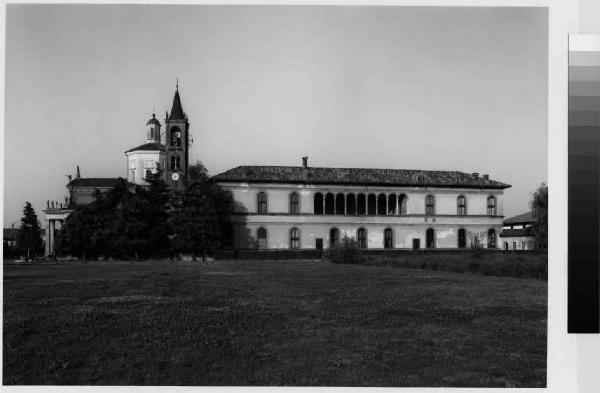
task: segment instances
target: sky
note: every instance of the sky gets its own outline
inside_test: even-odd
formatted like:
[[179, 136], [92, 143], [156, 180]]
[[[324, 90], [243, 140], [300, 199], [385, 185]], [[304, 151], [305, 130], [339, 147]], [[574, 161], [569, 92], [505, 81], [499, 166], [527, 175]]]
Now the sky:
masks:
[[182, 104], [190, 120], [193, 142], [190, 153], [191, 162], [202, 161], [212, 176], [239, 165], [301, 165], [301, 156], [309, 156], [309, 166], [450, 170], [481, 173], [513, 186], [505, 191], [504, 213], [507, 217], [527, 212], [533, 191], [547, 179], [547, 12], [546, 8], [329, 6], [88, 5], [8, 4], [6, 16], [4, 166], [4, 228], [20, 220], [25, 201], [32, 202], [42, 222], [46, 200], [64, 201], [68, 173], [74, 175], [79, 164], [82, 177], [126, 177], [126, 150], [146, 142], [146, 123], [154, 109], [163, 126], [165, 110], [170, 110], [177, 77]]

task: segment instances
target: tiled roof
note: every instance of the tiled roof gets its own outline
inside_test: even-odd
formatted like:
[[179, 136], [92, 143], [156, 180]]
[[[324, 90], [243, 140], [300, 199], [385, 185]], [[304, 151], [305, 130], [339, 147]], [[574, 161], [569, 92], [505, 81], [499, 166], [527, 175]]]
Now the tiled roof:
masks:
[[331, 184], [360, 185], [399, 186], [422, 186], [502, 189], [510, 187], [508, 184], [471, 175], [464, 172], [388, 169], [352, 168], [331, 168], [283, 166], [239, 166], [212, 177], [214, 180], [224, 182], [286, 183]]
[[536, 220], [533, 216], [531, 211], [526, 213], [511, 217], [504, 220], [504, 225], [510, 225], [528, 223], [532, 223], [536, 222]]
[[121, 178], [76, 178], [67, 184], [67, 187], [97, 188], [110, 188], [114, 187]]
[[152, 143], [147, 143], [136, 147], [126, 151], [125, 153], [131, 152], [134, 151], [163, 151], [165, 150], [165, 146], [159, 143], [151, 142]]
[[533, 229], [534, 228], [528, 227], [530, 228], [522, 229], [503, 229], [499, 236], [502, 237], [515, 237], [530, 236], [534, 236]]
[[171, 112], [169, 118], [172, 120], [185, 119], [185, 115], [182, 108], [180, 97], [178, 91], [176, 91], [173, 101]]
[[160, 122], [156, 119], [154, 112], [152, 115], [152, 119], [148, 120], [149, 121], [145, 124], [148, 125], [153, 124], [159, 126], [161, 126]]

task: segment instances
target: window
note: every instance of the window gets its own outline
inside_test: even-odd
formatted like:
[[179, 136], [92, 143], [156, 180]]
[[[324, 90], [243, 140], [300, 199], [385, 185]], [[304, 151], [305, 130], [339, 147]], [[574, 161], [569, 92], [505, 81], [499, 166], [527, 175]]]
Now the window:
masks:
[[458, 248], [466, 248], [466, 230], [462, 228], [461, 227], [458, 231]]
[[130, 176], [129, 181], [131, 182], [135, 182], [135, 170], [131, 170], [130, 172]]
[[387, 228], [384, 232], [384, 248], [388, 249], [393, 248], [393, 232], [391, 228]]
[[131, 159], [129, 163], [129, 168], [131, 169], [135, 169], [137, 166], [137, 160], [135, 159]]
[[314, 195], [314, 214], [318, 215], [322, 215], [323, 213], [323, 194], [319, 192]]
[[257, 194], [258, 207], [257, 212], [260, 214], [266, 214], [268, 210], [267, 201], [267, 195], [265, 192], [261, 192]]
[[357, 232], [357, 244], [358, 248], [362, 249], [366, 249], [367, 247], [367, 238], [366, 229], [362, 228], [359, 228]]
[[171, 135], [170, 141], [170, 145], [174, 147], [180, 147], [181, 145], [181, 131], [176, 127], [172, 128], [171, 131], [170, 135]]
[[435, 233], [433, 228], [429, 228], [426, 232], [426, 248], [435, 248]]
[[496, 198], [493, 196], [489, 196], [487, 199], [487, 215], [491, 216], [495, 216], [496, 214]]
[[335, 199], [333, 194], [332, 193], [328, 193], [325, 197], [325, 214], [329, 215], [333, 215], [334, 213], [334, 205], [335, 207], [334, 199]]
[[298, 249], [300, 243], [299, 230], [295, 227], [290, 230], [290, 248], [293, 249]]
[[330, 231], [330, 247], [333, 247], [339, 244], [339, 230], [336, 228], [332, 228]]
[[180, 168], [180, 157], [178, 156], [171, 156], [171, 170], [174, 171], [178, 171]]
[[365, 195], [361, 193], [362, 194], [358, 194], [357, 199], [357, 214], [360, 215], [365, 215], [366, 213], [366, 199]]
[[290, 194], [290, 198], [289, 213], [295, 215], [299, 214], [300, 213], [299, 206], [299, 198], [298, 193], [294, 192]]
[[375, 215], [376, 213], [376, 204], [377, 206], [376, 199], [377, 199], [375, 194], [369, 194], [367, 198], [368, 205], [367, 208], [367, 214], [370, 215]]
[[393, 215], [397, 214], [396, 213], [397, 205], [397, 198], [395, 194], [391, 194], [388, 198], [388, 214]]
[[427, 195], [425, 201], [425, 214], [428, 215], [435, 215], [435, 203], [433, 195]]
[[460, 195], [457, 199], [457, 214], [461, 216], [467, 215], [466, 214], [466, 198], [464, 195]]
[[338, 215], [344, 215], [345, 213], [345, 197], [343, 193], [339, 193], [336, 195], [335, 204], [335, 214]]
[[355, 195], [353, 194], [348, 194], [346, 200], [346, 213], [349, 215], [355, 215], [356, 213], [356, 202]]
[[266, 249], [267, 247], [267, 232], [265, 228], [261, 227], [257, 230], [258, 248], [261, 249]]
[[146, 175], [145, 179], [148, 181], [152, 180], [152, 171], [148, 169], [146, 171]]
[[379, 194], [378, 198], [377, 199], [377, 214], [380, 215], [386, 215], [387, 208], [387, 204], [386, 195], [384, 194]]
[[490, 229], [488, 232], [488, 248], [496, 248], [496, 234], [494, 229]]
[[405, 194], [401, 194], [399, 197], [399, 214], [403, 216], [407, 214], [407, 197]]

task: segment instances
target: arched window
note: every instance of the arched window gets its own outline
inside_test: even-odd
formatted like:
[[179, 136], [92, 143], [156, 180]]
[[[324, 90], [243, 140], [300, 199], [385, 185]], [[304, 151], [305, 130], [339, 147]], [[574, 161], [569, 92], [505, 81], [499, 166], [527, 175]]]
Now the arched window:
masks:
[[458, 231], [458, 248], [466, 248], [466, 230], [462, 228], [461, 227]]
[[329, 215], [333, 215], [335, 211], [334, 207], [335, 205], [334, 201], [335, 199], [334, 195], [331, 193], [327, 193], [325, 197], [325, 214]]
[[384, 248], [389, 249], [394, 247], [393, 240], [393, 232], [391, 228], [386, 228], [384, 232]]
[[494, 229], [489, 229], [488, 234], [488, 248], [496, 248], [496, 233]]
[[265, 228], [261, 227], [257, 229], [258, 248], [261, 249], [266, 249], [267, 247], [267, 232]]
[[343, 193], [339, 193], [336, 195], [335, 206], [335, 214], [337, 215], [341, 215], [345, 214], [345, 197]]
[[365, 215], [366, 213], [366, 199], [365, 194], [360, 193], [357, 197], [357, 214], [360, 215]]
[[489, 196], [487, 199], [487, 215], [491, 216], [495, 216], [496, 214], [496, 198], [493, 196]]
[[427, 195], [425, 201], [425, 214], [428, 215], [435, 215], [435, 203], [434, 196], [432, 195]]
[[289, 213], [295, 215], [299, 214], [300, 213], [299, 204], [299, 197], [298, 193], [294, 192], [293, 191], [290, 195], [289, 199]]
[[457, 199], [457, 214], [461, 216], [467, 215], [466, 214], [466, 197], [463, 195], [459, 195]]
[[366, 249], [367, 247], [367, 233], [365, 228], [359, 228], [357, 232], [357, 244], [358, 248], [362, 249]]
[[257, 196], [258, 206], [257, 212], [260, 214], [265, 214], [268, 212], [267, 195], [265, 192], [259, 192]]
[[396, 213], [397, 205], [397, 198], [395, 194], [390, 194], [388, 197], [388, 214], [393, 215], [397, 214]]
[[351, 193], [347, 195], [346, 200], [346, 214], [351, 215], [355, 215], [356, 213], [356, 202], [355, 195]]
[[375, 194], [368, 194], [367, 200], [368, 204], [367, 209], [367, 214], [370, 215], [375, 215], [376, 213], [376, 200], [377, 198]]
[[300, 246], [300, 238], [299, 229], [294, 227], [290, 231], [290, 248], [293, 249], [298, 249]]
[[386, 215], [387, 207], [386, 195], [382, 193], [378, 195], [377, 204], [377, 214], [380, 215]]
[[407, 197], [405, 194], [401, 194], [399, 197], [399, 214], [403, 216], [407, 214]]
[[428, 228], [426, 232], [426, 248], [435, 248], [435, 233], [433, 228]]
[[322, 215], [323, 213], [323, 194], [319, 192], [314, 195], [314, 214], [318, 215]]
[[179, 128], [174, 126], [171, 130], [170, 135], [170, 145], [174, 147], [180, 147], [181, 145], [181, 132]]
[[172, 171], [176, 171], [180, 170], [180, 157], [178, 156], [171, 156], [171, 169]]
[[330, 233], [330, 247], [333, 247], [339, 244], [339, 230], [336, 228], [331, 228]]

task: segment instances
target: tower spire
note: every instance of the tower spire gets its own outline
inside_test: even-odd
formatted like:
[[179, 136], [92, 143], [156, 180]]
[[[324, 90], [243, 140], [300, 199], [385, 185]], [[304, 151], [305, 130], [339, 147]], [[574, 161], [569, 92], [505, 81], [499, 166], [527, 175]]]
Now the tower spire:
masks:
[[176, 91], [178, 91], [178, 76], [176, 79]]

